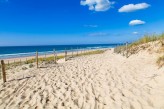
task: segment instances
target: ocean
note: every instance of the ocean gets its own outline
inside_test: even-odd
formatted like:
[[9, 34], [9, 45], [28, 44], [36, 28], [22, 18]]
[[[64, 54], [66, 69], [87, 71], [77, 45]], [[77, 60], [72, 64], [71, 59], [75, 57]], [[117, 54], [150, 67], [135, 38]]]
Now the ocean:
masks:
[[48, 54], [52, 53], [55, 48], [55, 51], [60, 52], [64, 52], [64, 50], [70, 50], [85, 49], [91, 49], [106, 48], [111, 48], [115, 47], [121, 44], [86, 44], [84, 45], [55, 45], [39, 46], [8, 46], [0, 47], [0, 59], [11, 58], [20, 57], [27, 56], [31, 56], [35, 55], [36, 51], [40, 52], [38, 53], [41, 54], [46, 54], [44, 53]]

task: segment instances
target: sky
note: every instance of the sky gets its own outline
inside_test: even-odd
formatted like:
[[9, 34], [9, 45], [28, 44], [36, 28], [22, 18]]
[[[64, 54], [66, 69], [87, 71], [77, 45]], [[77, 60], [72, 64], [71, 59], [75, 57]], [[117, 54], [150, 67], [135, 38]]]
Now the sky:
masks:
[[164, 0], [0, 0], [0, 46], [4, 46], [39, 45], [48, 45], [83, 44], [103, 44], [118, 43], [131, 42], [136, 40], [146, 34], [159, 34], [164, 32]]

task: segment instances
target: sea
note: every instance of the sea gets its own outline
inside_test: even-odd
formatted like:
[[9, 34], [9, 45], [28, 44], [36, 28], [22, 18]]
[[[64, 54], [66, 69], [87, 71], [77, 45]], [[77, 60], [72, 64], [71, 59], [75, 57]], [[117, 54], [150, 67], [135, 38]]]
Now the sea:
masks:
[[36, 51], [41, 55], [46, 54], [50, 54], [54, 52], [54, 49], [57, 53], [61, 53], [65, 51], [66, 50], [75, 50], [73, 51], [88, 49], [92, 49], [109, 48], [113, 48], [119, 45], [122, 45], [120, 44], [86, 44], [84, 45], [53, 45], [31, 46], [1, 46], [0, 49], [0, 59], [4, 59], [20, 57], [32, 56], [35, 55]]

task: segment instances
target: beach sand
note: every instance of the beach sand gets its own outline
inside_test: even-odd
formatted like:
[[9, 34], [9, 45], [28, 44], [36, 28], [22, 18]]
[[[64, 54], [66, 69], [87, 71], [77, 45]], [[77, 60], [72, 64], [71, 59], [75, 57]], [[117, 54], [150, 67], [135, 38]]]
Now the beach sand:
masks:
[[[123, 57], [122, 55], [113, 53], [113, 49], [111, 50], [107, 50], [104, 54], [99, 54], [86, 56], [82, 56], [74, 58], [65, 62], [64, 59], [59, 60], [58, 64], [50, 63], [41, 63], [39, 70], [34, 66], [33, 68], [29, 68], [29, 65], [23, 65], [7, 71], [8, 82], [4, 84], [1, 81], [0, 88], [0, 109], [164, 109], [164, 68], [159, 68], [156, 64], [157, 55], [151, 54], [145, 51], [134, 55], [128, 58]], [[28, 68], [23, 70], [24, 67]]]
[[[26, 56], [22, 57], [8, 58], [3, 59], [6, 64], [10, 64], [16, 62], [25, 62], [32, 59], [36, 59], [36, 55], [32, 55], [34, 56]], [[72, 54], [75, 55], [83, 53], [90, 52], [98, 50], [105, 50], [108, 48], [102, 48], [98, 49], [92, 49], [88, 50], [90, 49], [86, 50], [81, 49], [81, 51], [79, 48], [79, 51], [74, 50], [76, 51], [70, 51], [72, 50], [67, 51], [67, 55], [72, 56]], [[65, 56], [65, 53], [61, 53], [51, 54], [43, 54], [45, 55], [38, 53], [38, 58], [43, 58], [44, 59], [50, 57], [54, 57], [54, 55], [59, 56]]]

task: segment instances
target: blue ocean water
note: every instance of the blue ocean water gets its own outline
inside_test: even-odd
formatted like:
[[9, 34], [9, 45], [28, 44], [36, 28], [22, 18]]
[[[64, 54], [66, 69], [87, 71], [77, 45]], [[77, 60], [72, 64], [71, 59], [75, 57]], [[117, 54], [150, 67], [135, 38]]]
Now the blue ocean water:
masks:
[[0, 47], [0, 59], [7, 58], [11, 58], [23, 56], [30, 56], [35, 55], [35, 52], [38, 51], [40, 55], [41, 54], [45, 53], [49, 54], [47, 53], [52, 53], [54, 49], [58, 52], [62, 52], [66, 49], [67, 50], [77, 50], [77, 48], [80, 49], [89, 49], [104, 48], [112, 48], [118, 46], [116, 45], [121, 45], [119, 44], [88, 44], [84, 45], [55, 45], [39, 46], [8, 46]]

